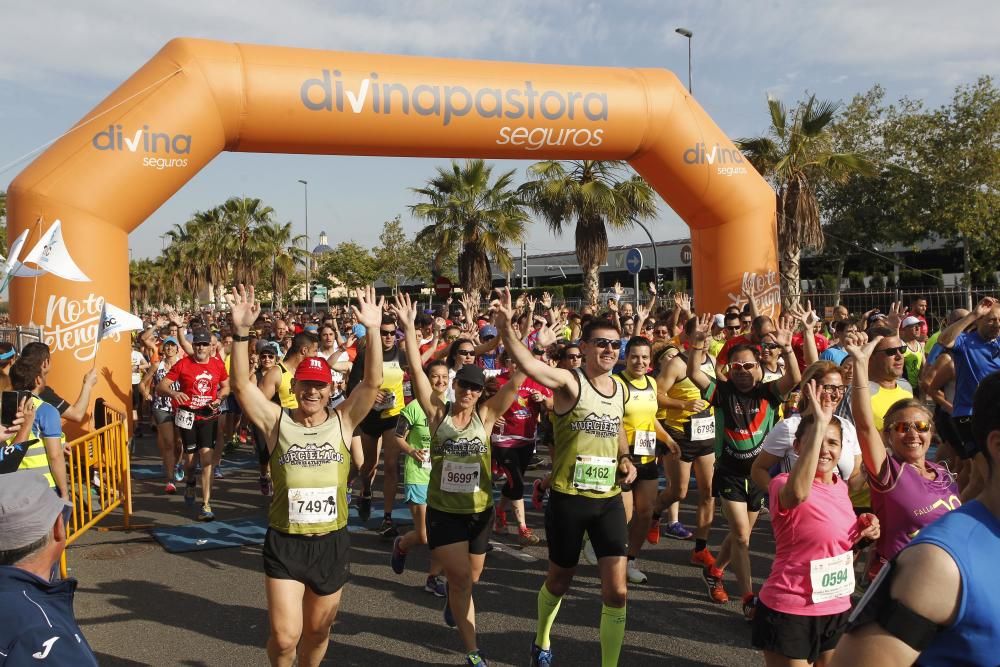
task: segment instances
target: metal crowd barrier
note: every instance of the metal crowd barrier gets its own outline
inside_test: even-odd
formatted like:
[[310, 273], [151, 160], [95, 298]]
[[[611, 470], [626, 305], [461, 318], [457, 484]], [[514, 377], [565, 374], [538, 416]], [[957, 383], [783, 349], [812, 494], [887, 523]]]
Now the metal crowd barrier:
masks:
[[[105, 405], [98, 419], [103, 418], [104, 426], [66, 444], [64, 449], [67, 463], [67, 487], [72, 505], [72, 514], [66, 526], [67, 534], [67, 547], [116, 509], [123, 508], [123, 529], [131, 529], [132, 507], [128, 427], [126, 415]], [[63, 577], [67, 576], [67, 560], [65, 550], [59, 566]]]

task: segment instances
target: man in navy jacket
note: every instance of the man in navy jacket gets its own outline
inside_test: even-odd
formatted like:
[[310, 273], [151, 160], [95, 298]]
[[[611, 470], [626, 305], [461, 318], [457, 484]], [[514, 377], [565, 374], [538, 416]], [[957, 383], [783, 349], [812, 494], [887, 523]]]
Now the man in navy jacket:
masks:
[[73, 615], [73, 598], [77, 583], [73, 578], [51, 582], [49, 578], [66, 545], [66, 530], [63, 520], [63, 509], [69, 505], [51, 489], [43, 476], [33, 469], [3, 475], [0, 484], [0, 666], [33, 664], [50, 665], [94, 666], [98, 664]]

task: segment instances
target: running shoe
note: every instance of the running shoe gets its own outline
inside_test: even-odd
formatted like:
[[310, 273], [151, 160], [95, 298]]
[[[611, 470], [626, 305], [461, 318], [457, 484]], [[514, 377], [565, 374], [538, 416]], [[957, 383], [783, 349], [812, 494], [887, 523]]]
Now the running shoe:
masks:
[[467, 654], [465, 664], [477, 667], [488, 667], [488, 663], [478, 650], [474, 652]]
[[213, 513], [209, 504], [204, 504], [197, 518], [199, 521], [208, 522], [213, 521], [215, 517]]
[[189, 506], [193, 506], [195, 500], [196, 494], [195, 483], [190, 483], [186, 485], [184, 496], [185, 503]]
[[431, 593], [437, 597], [442, 598], [446, 596], [445, 583], [443, 577], [429, 575], [426, 580], [424, 588], [425, 591]]
[[598, 565], [598, 559], [588, 535], [585, 535], [584, 540], [584, 544], [582, 550], [582, 554], [585, 561], [592, 565]]
[[660, 526], [659, 519], [653, 517], [645, 540], [651, 544], [658, 544], [660, 539]]
[[397, 575], [403, 573], [405, 569], [405, 563], [407, 555], [400, 547], [402, 537], [397, 536], [394, 541], [391, 554], [390, 563], [392, 569]]
[[714, 567], [716, 561], [714, 557], [706, 547], [700, 551], [693, 551], [690, 558], [690, 562], [694, 565], [704, 568]]
[[364, 495], [359, 496], [357, 506], [359, 518], [362, 523], [367, 523], [370, 518], [372, 499], [370, 494], [366, 496]]
[[175, 465], [174, 474], [174, 479], [177, 483], [183, 481], [185, 477], [185, 473], [182, 465], [179, 463]]
[[503, 535], [507, 534], [507, 518], [505, 510], [496, 512], [493, 528], [493, 532], [498, 535]]
[[167, 494], [172, 495], [176, 493], [176, 485], [172, 482], [167, 482], [163, 491]]
[[531, 667], [551, 667], [552, 664], [553, 656], [551, 649], [543, 649], [533, 643], [531, 651]]
[[532, 506], [534, 510], [539, 511], [543, 509], [543, 504], [545, 493], [545, 491], [542, 487], [542, 480], [537, 479], [533, 482], [532, 497]]
[[642, 584], [646, 583], [648, 579], [646, 575], [639, 570], [634, 560], [628, 560], [627, 565], [627, 578], [629, 583], [638, 584]]
[[386, 540], [390, 540], [398, 537], [399, 533], [390, 516], [385, 516], [377, 531], [382, 538]]
[[671, 523], [664, 527], [662, 534], [665, 536], [680, 540], [688, 540], [693, 537], [693, 533], [685, 528], [683, 524], [678, 521]]
[[521, 546], [534, 546], [539, 544], [540, 540], [529, 527], [525, 526], [520, 528], [519, 527], [518, 537], [518, 541]]
[[214, 466], [213, 475], [214, 479], [219, 479], [219, 480], [223, 479], [222, 464]]
[[729, 602], [729, 598], [724, 588], [723, 581], [724, 572], [714, 566], [703, 568], [703, 578], [708, 590], [709, 597], [712, 602], [719, 604], [725, 604]]
[[758, 598], [755, 594], [749, 593], [742, 597], [742, 610], [744, 617], [747, 622], [753, 622]]
[[536, 469], [542, 466], [544, 462], [541, 456], [533, 455], [530, 459], [526, 469]]
[[264, 496], [269, 497], [273, 495], [273, 483], [272, 478], [268, 475], [264, 475], [259, 477], [260, 492]]
[[448, 596], [448, 589], [447, 582], [445, 582], [445, 603], [443, 613], [443, 620], [447, 626], [453, 628], [457, 626], [457, 624], [451, 611]]

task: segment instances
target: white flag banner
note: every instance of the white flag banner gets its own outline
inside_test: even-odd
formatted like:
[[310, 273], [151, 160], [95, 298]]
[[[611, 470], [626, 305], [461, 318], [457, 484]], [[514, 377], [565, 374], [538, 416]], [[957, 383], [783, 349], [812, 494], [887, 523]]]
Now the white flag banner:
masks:
[[101, 317], [98, 328], [97, 339], [98, 342], [103, 339], [114, 334], [127, 331], [140, 330], [144, 330], [144, 322], [138, 317], [129, 312], [116, 307], [104, 301], [102, 306]]
[[33, 262], [46, 272], [68, 280], [80, 282], [90, 282], [89, 278], [82, 272], [71, 257], [63, 240], [61, 232], [61, 220], [56, 220], [46, 233], [40, 239], [24, 259], [23, 263]]
[[5, 277], [9, 275], [17, 269], [19, 264], [18, 257], [29, 233], [29, 229], [25, 229], [10, 246], [9, 256], [3, 266], [3, 276]]
[[12, 277], [25, 277], [29, 278], [38, 276], [47, 272], [43, 270], [31, 268], [26, 266], [20, 262], [16, 262], [15, 266], [9, 275]]

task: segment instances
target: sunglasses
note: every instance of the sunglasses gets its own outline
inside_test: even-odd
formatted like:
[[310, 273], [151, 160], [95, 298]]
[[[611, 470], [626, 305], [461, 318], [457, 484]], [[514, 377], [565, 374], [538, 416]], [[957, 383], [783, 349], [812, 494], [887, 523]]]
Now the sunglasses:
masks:
[[730, 369], [735, 369], [739, 368], [745, 371], [750, 371], [759, 365], [757, 362], [729, 362]]
[[884, 349], [879, 351], [889, 357], [898, 356], [904, 356], [907, 350], [907, 346], [903, 345], [898, 347]]
[[462, 350], [458, 350], [456, 354], [458, 355], [467, 356], [475, 356], [474, 350], [469, 350], [466, 349]]
[[380, 335], [383, 337], [390, 337], [390, 336], [394, 337], [396, 333], [395, 330], [380, 330]]
[[828, 384], [826, 385], [821, 385], [820, 388], [822, 391], [833, 396], [840, 396], [845, 394], [847, 390], [847, 387], [843, 385], [836, 385]]
[[622, 345], [621, 339], [609, 339], [600, 337], [591, 339], [588, 342], [592, 345], [598, 348], [605, 349], [620, 350]]
[[193, 347], [206, 347], [210, 345], [210, 343], [206, 342], [199, 342], [193, 344]]
[[531, 351], [533, 355], [537, 356], [541, 356], [545, 354], [545, 349], [533, 348]]
[[562, 358], [569, 360], [580, 360], [584, 357], [583, 356], [582, 354], [567, 354]]
[[458, 336], [456, 335], [448, 335], [450, 336], [446, 336], [445, 339], [447, 341], [453, 341], [458, 339]]
[[909, 432], [911, 428], [918, 433], [928, 433], [931, 427], [930, 422], [921, 420], [919, 421], [907, 422], [901, 421], [889, 423], [886, 427], [886, 431], [894, 431], [899, 434], [905, 434]]
[[457, 386], [462, 389], [468, 391], [475, 392], [479, 392], [483, 391], [483, 387], [479, 385], [463, 380], [457, 381]]
[[771, 350], [776, 349], [781, 347], [781, 345], [774, 343], [760, 343], [760, 350]]

